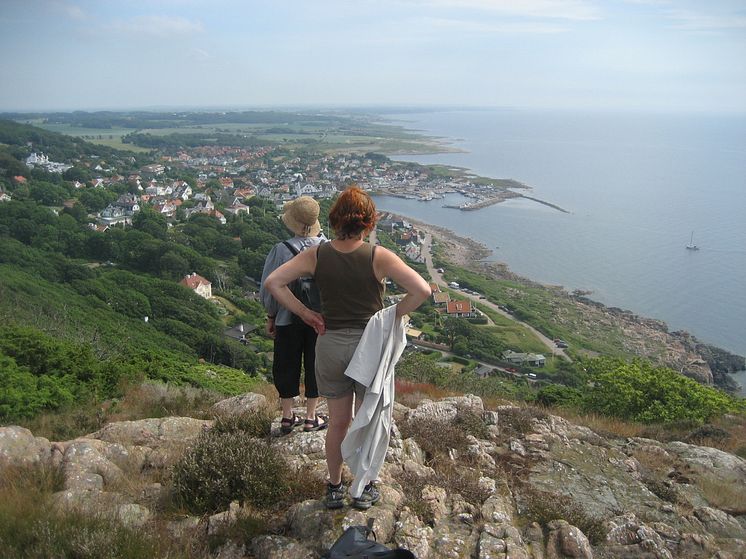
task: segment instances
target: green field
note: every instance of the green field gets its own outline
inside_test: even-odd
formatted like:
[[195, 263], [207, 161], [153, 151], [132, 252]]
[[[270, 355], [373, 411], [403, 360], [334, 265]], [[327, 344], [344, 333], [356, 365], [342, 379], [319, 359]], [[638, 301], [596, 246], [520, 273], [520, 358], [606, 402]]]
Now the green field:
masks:
[[67, 124], [53, 124], [41, 122], [41, 119], [25, 121], [24, 122], [47, 130], [81, 138], [89, 142], [117, 149], [141, 153], [150, 151], [151, 150], [130, 144], [126, 144], [122, 142], [122, 137], [132, 132], [132, 129], [124, 128], [115, 128], [107, 129], [78, 127]]
[[352, 125], [347, 124], [336, 126], [313, 120], [313, 116], [309, 114], [309, 120], [286, 123], [224, 123], [197, 125], [187, 125], [180, 127], [160, 127], [135, 129], [118, 127], [106, 128], [87, 128], [68, 124], [48, 123], [41, 119], [29, 119], [24, 122], [52, 131], [81, 138], [90, 142], [118, 149], [145, 153], [148, 149], [121, 142], [124, 136], [133, 132], [162, 136], [173, 134], [204, 134], [207, 138], [218, 133], [254, 136], [269, 143], [278, 143], [291, 148], [309, 148], [328, 153], [361, 153], [374, 152], [386, 154], [425, 154], [454, 150], [434, 139], [408, 131], [399, 125], [373, 124], [361, 120]]

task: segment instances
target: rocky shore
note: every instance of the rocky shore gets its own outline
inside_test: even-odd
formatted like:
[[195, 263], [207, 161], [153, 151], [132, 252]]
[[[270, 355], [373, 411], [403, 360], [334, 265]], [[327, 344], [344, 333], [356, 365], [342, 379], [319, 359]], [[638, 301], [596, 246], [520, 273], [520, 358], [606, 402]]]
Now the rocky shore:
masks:
[[570, 305], [577, 311], [572, 313], [563, 312], [559, 304], [547, 319], [590, 339], [607, 334], [617, 340], [619, 353], [642, 357], [677, 370], [704, 384], [713, 385], [734, 393], [738, 386], [729, 374], [745, 368], [744, 358], [701, 342], [685, 331], [669, 332], [666, 322], [640, 316], [630, 311], [604, 305], [589, 298], [587, 293], [569, 293], [560, 286], [549, 286], [538, 283], [513, 273], [506, 264], [483, 260], [492, 254], [490, 249], [482, 243], [459, 236], [449, 229], [429, 224], [406, 217], [417, 229], [429, 233], [443, 249], [440, 253], [454, 265], [468, 269], [489, 278], [510, 280], [526, 286], [544, 289], [564, 305]]

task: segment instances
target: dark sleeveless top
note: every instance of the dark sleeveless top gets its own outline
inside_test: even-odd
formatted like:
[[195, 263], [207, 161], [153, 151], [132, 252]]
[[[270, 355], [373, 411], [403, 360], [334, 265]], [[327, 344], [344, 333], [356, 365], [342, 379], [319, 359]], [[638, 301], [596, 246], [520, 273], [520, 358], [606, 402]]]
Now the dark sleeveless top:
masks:
[[320, 244], [317, 253], [317, 261], [314, 277], [321, 296], [322, 313], [327, 329], [332, 330], [346, 328], [364, 328], [372, 315], [383, 308], [384, 284], [376, 279], [373, 268], [373, 257], [374, 247], [366, 242], [352, 252], [344, 253], [335, 250], [330, 242]]

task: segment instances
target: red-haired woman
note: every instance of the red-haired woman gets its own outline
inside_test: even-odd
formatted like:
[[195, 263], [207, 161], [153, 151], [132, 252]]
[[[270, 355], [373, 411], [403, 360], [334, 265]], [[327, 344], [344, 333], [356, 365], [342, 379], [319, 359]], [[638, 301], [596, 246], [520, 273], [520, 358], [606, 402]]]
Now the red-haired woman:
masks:
[[[344, 505], [345, 488], [341, 478], [343, 461], [341, 447], [353, 416], [353, 402], [357, 399], [356, 406], [360, 405], [364, 387], [344, 374], [369, 319], [383, 308], [384, 278], [390, 278], [407, 293], [396, 305], [396, 318], [416, 310], [430, 295], [431, 291], [426, 281], [395, 254], [384, 247], [370, 245], [362, 240], [375, 228], [376, 212], [374, 203], [364, 191], [353, 186], [342, 192], [330, 211], [329, 222], [335, 234], [335, 240], [306, 250], [273, 272], [265, 281], [265, 286], [283, 307], [298, 315], [319, 334], [316, 349], [316, 374], [319, 393], [328, 399], [329, 425], [326, 438], [326, 456], [329, 475], [326, 502], [327, 508], [338, 508]], [[321, 293], [322, 313], [317, 313], [305, 307], [286, 286], [296, 278], [313, 275]], [[354, 498], [353, 505], [365, 509], [379, 500], [379, 495], [373, 484], [368, 484], [360, 497]]]

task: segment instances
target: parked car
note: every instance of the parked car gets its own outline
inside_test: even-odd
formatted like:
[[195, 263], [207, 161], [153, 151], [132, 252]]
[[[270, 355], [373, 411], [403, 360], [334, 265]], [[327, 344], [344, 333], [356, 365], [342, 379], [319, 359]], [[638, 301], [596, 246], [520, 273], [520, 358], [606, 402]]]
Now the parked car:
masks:
[[568, 348], [569, 346], [566, 342], [560, 339], [555, 339], [554, 342], [557, 348]]

